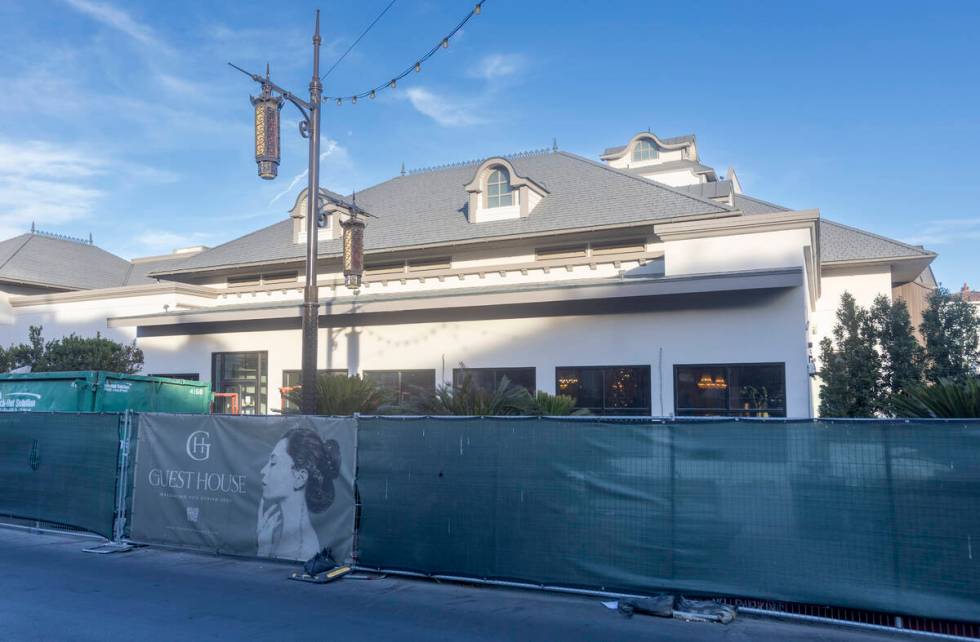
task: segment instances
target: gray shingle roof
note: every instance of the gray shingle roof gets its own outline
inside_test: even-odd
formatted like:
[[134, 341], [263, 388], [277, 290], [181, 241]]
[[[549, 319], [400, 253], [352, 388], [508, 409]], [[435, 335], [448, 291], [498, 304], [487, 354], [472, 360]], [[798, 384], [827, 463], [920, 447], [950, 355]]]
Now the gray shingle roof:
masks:
[[759, 199], [741, 194], [736, 194], [734, 197], [734, 203], [736, 208], [741, 210], [744, 214], [751, 215], [790, 211], [792, 211], [788, 208]]
[[[924, 249], [832, 221], [821, 217], [820, 224], [821, 263], [899, 258], [903, 257], [928, 256], [933, 254]], [[766, 201], [743, 195], [735, 195], [735, 206], [748, 215], [757, 215], [777, 212], [790, 211], [789, 209]]]
[[0, 281], [28, 284], [71, 290], [115, 287], [123, 285], [132, 265], [128, 261], [90, 244], [52, 237], [39, 234], [26, 233], [10, 239], [0, 242]]
[[[509, 159], [517, 173], [540, 184], [549, 192], [526, 218], [475, 224], [467, 222], [466, 213], [468, 195], [462, 187], [471, 180], [479, 163], [422, 172], [397, 177], [357, 193], [358, 206], [378, 218], [368, 219], [364, 245], [367, 251], [571, 230], [596, 226], [616, 226], [691, 215], [729, 212], [727, 207], [566, 152], [515, 156]], [[292, 221], [287, 219], [189, 258], [178, 270], [163, 269], [158, 274], [182, 273], [241, 265], [256, 264], [303, 259], [305, 246], [292, 242]], [[320, 242], [320, 255], [338, 255], [341, 251], [340, 239]]]
[[[692, 134], [685, 135], [667, 138], [657, 138], [666, 144], [672, 144], [688, 142], [694, 142], [696, 137]], [[618, 153], [626, 149], [627, 145], [618, 146], [606, 148], [602, 154], [602, 156]]]
[[925, 257], [934, 254], [923, 249], [825, 219], [821, 219], [820, 233], [821, 239], [821, 263], [908, 257]]
[[177, 268], [184, 263], [187, 257], [183, 256], [172, 257], [167, 256], [154, 260], [142, 261], [134, 261], [130, 271], [125, 281], [124, 285], [130, 286], [156, 283], [158, 279], [148, 276], [150, 272], [168, 269], [173, 269]]

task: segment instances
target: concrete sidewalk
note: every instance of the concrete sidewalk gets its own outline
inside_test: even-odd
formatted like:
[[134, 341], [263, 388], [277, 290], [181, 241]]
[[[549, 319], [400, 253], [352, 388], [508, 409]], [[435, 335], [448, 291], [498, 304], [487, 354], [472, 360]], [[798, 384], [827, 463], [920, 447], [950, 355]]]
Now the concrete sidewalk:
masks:
[[150, 548], [120, 554], [97, 555], [81, 552], [98, 541], [65, 535], [37, 533], [0, 527], [0, 640], [346, 640], [439, 641], [530, 640], [537, 642], [645, 640], [697, 642], [721, 640], [833, 641], [856, 642], [917, 639], [909, 636], [741, 617], [728, 626], [638, 616], [628, 619], [602, 606], [598, 598], [401, 579], [345, 580], [329, 585], [315, 585], [285, 580], [295, 566]]

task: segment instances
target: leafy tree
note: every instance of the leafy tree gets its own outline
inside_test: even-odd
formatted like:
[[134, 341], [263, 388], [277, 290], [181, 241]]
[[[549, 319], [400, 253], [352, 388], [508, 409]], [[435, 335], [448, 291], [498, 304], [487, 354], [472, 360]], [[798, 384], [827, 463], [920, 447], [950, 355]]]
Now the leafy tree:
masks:
[[939, 287], [930, 294], [920, 329], [926, 344], [927, 359], [926, 376], [929, 381], [936, 382], [946, 379], [956, 381], [963, 381], [976, 374], [980, 355], [978, 348], [978, 336], [980, 336], [980, 321], [972, 305], [960, 296], [951, 294], [947, 289]]
[[903, 300], [890, 301], [883, 295], [879, 295], [874, 301], [869, 311], [869, 319], [872, 326], [881, 361], [880, 382], [879, 392], [884, 400], [882, 406], [888, 406], [888, 400], [908, 389], [922, 383], [925, 357], [925, 352], [914, 336], [907, 305]]
[[29, 331], [28, 343], [12, 346], [7, 350], [0, 349], [0, 363], [6, 371], [27, 366], [34, 372], [93, 370], [102, 370], [130, 374], [135, 374], [142, 369], [144, 358], [142, 350], [136, 346], [135, 339], [132, 344], [123, 344], [104, 337], [98, 332], [95, 337], [84, 338], [73, 333], [65, 337], [46, 342], [42, 337], [42, 326], [30, 326]]
[[[317, 377], [316, 386], [316, 412], [320, 415], [351, 415], [355, 413], [374, 414], [391, 401], [391, 394], [372, 381], [358, 376], [349, 376], [324, 374]], [[297, 389], [288, 394], [286, 398], [301, 406], [301, 390]]]
[[903, 417], [940, 418], [980, 418], [980, 378], [971, 377], [961, 382], [945, 380], [935, 384], [915, 387], [898, 396], [892, 403], [897, 415]]
[[819, 410], [821, 417], [869, 417], [874, 415], [880, 406], [880, 386], [879, 375], [881, 359], [875, 347], [875, 329], [868, 312], [856, 304], [854, 297], [846, 291], [842, 296], [832, 340], [829, 336], [821, 340], [821, 400]]

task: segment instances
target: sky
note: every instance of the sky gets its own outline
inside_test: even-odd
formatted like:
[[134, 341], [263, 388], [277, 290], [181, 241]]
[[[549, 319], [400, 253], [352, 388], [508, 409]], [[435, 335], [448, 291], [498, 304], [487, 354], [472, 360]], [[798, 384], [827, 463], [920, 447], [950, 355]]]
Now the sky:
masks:
[[[487, 0], [481, 13], [421, 69], [375, 99], [324, 107], [320, 185], [341, 193], [370, 186], [410, 169], [552, 146], [595, 159], [605, 147], [623, 144], [636, 132], [648, 129], [663, 137], [694, 133], [702, 161], [722, 172], [734, 166], [746, 193], [796, 209], [818, 208], [824, 217], [939, 252], [933, 268], [943, 285], [957, 289], [965, 280], [980, 290], [980, 72], [977, 67], [980, 2], [726, 2]], [[314, 2], [58, 0], [6, 0], [0, 4], [0, 40], [5, 44], [0, 81], [0, 239], [37, 228], [78, 237], [94, 236], [96, 244], [126, 258], [168, 253], [177, 247], [218, 244], [283, 219], [306, 180], [307, 142], [298, 135], [298, 112], [289, 104], [283, 109], [283, 148], [279, 179], [265, 182], [255, 174], [250, 96], [258, 92], [252, 81], [226, 65], [227, 61], [257, 72], [269, 63], [274, 81], [300, 95], [309, 91]], [[444, 37], [472, 7], [473, 0], [398, 0], [325, 80], [325, 95], [351, 95], [384, 83]], [[332, 65], [390, 0], [321, 2], [322, 70]]]

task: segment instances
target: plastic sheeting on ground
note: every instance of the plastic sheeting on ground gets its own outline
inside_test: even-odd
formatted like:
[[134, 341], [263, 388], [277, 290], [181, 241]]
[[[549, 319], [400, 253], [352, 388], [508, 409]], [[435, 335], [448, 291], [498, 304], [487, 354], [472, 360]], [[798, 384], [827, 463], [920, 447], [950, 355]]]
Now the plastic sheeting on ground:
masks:
[[0, 413], [0, 514], [73, 526], [108, 537], [112, 537], [115, 512], [117, 465], [120, 440], [120, 424], [123, 414], [33, 413]]
[[358, 488], [362, 505], [359, 534], [361, 565], [439, 574], [646, 593], [664, 590], [824, 604], [951, 619], [976, 620], [980, 604], [980, 422], [842, 422], [724, 421], [659, 423], [533, 419], [359, 419]]

